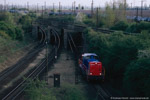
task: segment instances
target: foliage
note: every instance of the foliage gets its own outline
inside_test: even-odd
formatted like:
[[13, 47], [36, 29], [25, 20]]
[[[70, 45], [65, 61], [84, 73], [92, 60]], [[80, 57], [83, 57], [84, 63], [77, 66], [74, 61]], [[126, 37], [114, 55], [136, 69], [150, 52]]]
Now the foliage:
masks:
[[112, 7], [111, 9], [110, 5], [107, 4], [105, 10], [105, 15], [104, 20], [105, 18], [104, 25], [108, 28], [109, 28], [114, 25], [115, 19], [115, 12], [114, 14]]
[[53, 93], [54, 91], [57, 98], [57, 100], [87, 100], [82, 91], [77, 88], [77, 86], [68, 84], [66, 83], [67, 84], [63, 84], [62, 87], [58, 88], [60, 89], [54, 88], [52, 89]]
[[84, 96], [83, 95], [83, 94], [76, 86], [67, 84], [63, 85], [59, 88], [48, 88], [45, 82], [43, 81], [39, 81], [38, 79], [35, 81], [29, 80], [28, 83], [28, 87], [25, 91], [29, 100], [86, 100]]
[[130, 24], [127, 28], [126, 31], [126, 32], [135, 33], [137, 32], [137, 24], [135, 23]]
[[32, 18], [33, 21], [36, 17], [37, 19], [37, 15], [33, 12], [31, 10], [28, 15], [29, 16]]
[[23, 30], [26, 32], [24, 33], [31, 32], [32, 28], [32, 20], [30, 16], [26, 15], [23, 16], [19, 19], [19, 23], [23, 24], [22, 25]]
[[28, 80], [28, 86], [26, 90], [25, 91], [27, 95], [27, 98], [30, 100], [56, 100], [56, 97], [53, 95], [51, 90], [47, 88], [46, 83], [43, 81], [39, 81], [38, 78], [35, 82], [31, 80]]
[[148, 22], [141, 22], [139, 23], [132, 23], [126, 30], [127, 32], [136, 33], [140, 33], [144, 30], [148, 30], [150, 32], [149, 26], [150, 28], [150, 23]]
[[[6, 61], [10, 56], [14, 55], [19, 52], [19, 51], [24, 50], [25, 47], [29, 45], [30, 42], [28, 41], [29, 42], [23, 41], [17, 41], [10, 39], [10, 38], [7, 34], [8, 38], [4, 38], [4, 37], [0, 35], [0, 65], [2, 62], [3, 64], [5, 60]], [[2, 30], [1, 32], [3, 32]]]
[[93, 26], [92, 27], [96, 26], [96, 23], [92, 20], [94, 19], [85, 18], [83, 21], [83, 23], [89, 26]]
[[150, 69], [150, 58], [142, 58], [140, 59], [139, 59], [131, 63], [126, 70], [125, 74], [124, 75], [124, 88], [128, 91], [130, 92], [127, 92], [131, 94], [129, 95], [136, 96], [150, 96], [150, 85], [149, 87], [150, 79], [150, 73], [149, 75]]
[[0, 12], [0, 21], [3, 21], [7, 23], [14, 24], [14, 18], [12, 14], [8, 12]]
[[1, 21], [0, 24], [0, 30], [4, 31], [7, 35], [8, 34], [13, 40], [17, 39], [15, 40], [22, 40], [23, 38], [22, 32], [20, 28], [19, 27], [15, 27], [14, 25]]
[[97, 53], [101, 58], [104, 64], [105, 67], [106, 65], [106, 72], [108, 72], [108, 77], [111, 77], [119, 81], [121, 81], [125, 69], [128, 64], [135, 59], [136, 59], [137, 55], [137, 48], [138, 46], [135, 40], [130, 36], [126, 36], [122, 33], [120, 32], [116, 33], [118, 32], [109, 35], [101, 34], [103, 33], [98, 33], [94, 32], [91, 30], [88, 35], [89, 45], [90, 51], [93, 52]]
[[15, 30], [16, 38], [15, 39], [20, 41], [23, 40], [23, 33], [21, 28], [20, 27], [16, 27]]
[[13, 39], [17, 38], [16, 37], [14, 26], [9, 24], [2, 21], [0, 23], [0, 30], [7, 32], [5, 33], [7, 34]]
[[123, 21], [120, 21], [118, 22], [113, 26], [109, 29], [116, 30], [125, 31], [126, 30], [128, 26], [127, 22]]
[[70, 21], [68, 22], [74, 21], [75, 17], [71, 15], [67, 15], [61, 18], [63, 19], [60, 19], [67, 22]]
[[[129, 85], [130, 86], [129, 88], [130, 89], [136, 94], [142, 96], [140, 95], [145, 95], [143, 96], [149, 95], [147, 91], [150, 89], [147, 84], [149, 76], [148, 72], [145, 72], [146, 70], [141, 68], [142, 67], [146, 68], [147, 70], [148, 71], [150, 70], [149, 63], [149, 58], [147, 58], [147, 60], [141, 60], [144, 59], [141, 55], [148, 54], [149, 54], [150, 42], [150, 33], [149, 35], [148, 31], [144, 31], [140, 34], [136, 35], [125, 35], [121, 32], [117, 32], [110, 34], [105, 34], [98, 32], [93, 31], [91, 28], [89, 28], [84, 31], [84, 33], [88, 41], [87, 42], [89, 46], [88, 48], [89, 52], [93, 52], [99, 55], [104, 67], [105, 67], [106, 71], [106, 80], [107, 80], [111, 81], [114, 85], [115, 86], [119, 88], [120, 87], [124, 86], [126, 89]], [[134, 79], [130, 79], [130, 77], [134, 77]], [[148, 62], [146, 63], [144, 65], [144, 62]], [[132, 88], [130, 88], [130, 87], [135, 86]], [[128, 80], [130, 81], [129, 84], [128, 81]], [[144, 84], [144, 87], [140, 87], [143, 86]], [[150, 57], [148, 56], [147, 56], [145, 57]], [[138, 64], [135, 63], [138, 62]], [[137, 80], [133, 80], [135, 79], [137, 79]], [[146, 83], [144, 82], [145, 80], [146, 82]], [[139, 89], [142, 88], [141, 90]]]
[[[98, 14], [97, 12], [92, 15], [92, 18], [89, 18], [87, 21], [85, 20], [86, 23], [84, 23], [88, 25], [93, 27], [94, 26], [107, 28], [111, 28], [115, 25], [117, 24], [117, 25], [121, 24], [119, 25], [123, 24], [120, 22], [126, 22], [126, 18], [125, 7], [125, 2], [121, 1], [123, 0], [118, 0], [116, 1], [112, 1], [115, 3], [109, 2], [109, 3], [107, 2], [105, 6], [105, 9], [98, 9]], [[119, 29], [123, 31], [124, 31], [127, 26], [126, 25], [126, 23], [123, 23], [126, 26], [121, 26], [116, 27], [118, 31], [118, 29], [119, 27], [123, 27], [123, 30], [121, 29]], [[92, 22], [91, 23], [93, 24], [91, 26], [89, 23], [86, 22]], [[94, 22], [94, 24], [92, 23]]]
[[1, 31], [0, 29], [0, 36], [1, 36], [6, 39], [10, 39], [10, 36], [7, 36], [9, 35], [4, 32], [6, 31]]

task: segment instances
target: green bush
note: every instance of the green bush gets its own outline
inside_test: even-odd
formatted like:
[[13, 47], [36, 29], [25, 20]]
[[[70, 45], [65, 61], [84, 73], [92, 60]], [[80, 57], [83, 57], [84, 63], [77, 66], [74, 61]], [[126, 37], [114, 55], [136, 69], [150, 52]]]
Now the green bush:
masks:
[[3, 21], [1, 21], [0, 24], [0, 30], [5, 31], [5, 33], [9, 35], [12, 39], [15, 39], [16, 37], [15, 31], [15, 27], [12, 25]]
[[91, 26], [96, 26], [96, 25], [93, 20], [94, 19], [87, 18], [83, 20], [83, 23], [88, 25]]
[[10, 36], [7, 35], [9, 34], [7, 34], [3, 31], [0, 30], [0, 36], [1, 36], [6, 39], [10, 39]]
[[117, 83], [122, 83], [123, 76], [127, 65], [131, 62], [137, 58], [138, 52], [138, 47], [141, 45], [136, 41], [135, 37], [130, 36], [126, 35], [125, 35], [121, 32], [116, 32], [112, 34], [106, 34], [94, 32], [94, 31], [90, 29], [86, 29], [84, 33], [86, 33], [89, 46], [89, 52], [93, 52], [99, 55], [102, 61], [102, 62], [106, 69], [106, 78], [111, 79], [117, 81], [119, 82]]
[[56, 98], [50, 89], [47, 88], [49, 87], [47, 87], [45, 82], [44, 81], [40, 81], [37, 79], [36, 81], [28, 80], [28, 86], [25, 91], [27, 95], [26, 98], [29, 100], [56, 100]]
[[150, 32], [150, 23], [148, 22], [140, 22], [138, 25], [137, 30], [139, 33], [144, 30], [149, 30]]
[[74, 85], [66, 84], [64, 86], [64, 84], [59, 88], [48, 88], [45, 82], [43, 81], [36, 80], [36, 81], [29, 80], [28, 82], [28, 86], [26, 90], [25, 91], [27, 95], [26, 98], [30, 100], [88, 100], [84, 98], [86, 97], [85, 96], [82, 91], [77, 88], [78, 87]]
[[[1, 21], [0, 22], [0, 30], [6, 33], [7, 34], [8, 34], [9, 37], [10, 35], [11, 39], [16, 40], [14, 39], [18, 40], [22, 40], [23, 38], [23, 36], [21, 28], [17, 27], [16, 27], [13, 25], [12, 24]], [[6, 35], [5, 35], [5, 36], [6, 36]]]
[[149, 96], [150, 94], [150, 88], [148, 83], [150, 82], [150, 74], [149, 76], [150, 68], [150, 63], [149, 58], [141, 58], [144, 57], [150, 57], [147, 55], [148, 56], [144, 56], [145, 54], [149, 54], [150, 50], [150, 35], [148, 31], [142, 31], [141, 34], [135, 35], [126, 35], [121, 32], [117, 32], [110, 34], [105, 34], [93, 31], [93, 30], [89, 28], [84, 31], [84, 33], [88, 41], [87, 42], [89, 47], [88, 48], [89, 52], [93, 52], [99, 55], [104, 67], [105, 67], [106, 71], [106, 80], [108, 80], [112, 83], [118, 88], [123, 88], [128, 89], [127, 91], [133, 96]]
[[23, 33], [21, 28], [17, 27], [15, 28], [16, 38], [14, 39], [21, 41], [23, 40]]
[[136, 23], [132, 23], [131, 26], [130, 24], [126, 30], [126, 32], [135, 33], [137, 33], [137, 24]]
[[148, 30], [150, 33], [150, 29], [149, 26], [150, 28], [150, 23], [148, 22], [142, 22], [138, 23], [134, 23], [130, 24], [128, 28], [126, 30], [127, 32], [136, 33], [140, 33], [144, 30]]
[[81, 90], [79, 89], [78, 88], [76, 85], [64, 84], [59, 88], [60, 89], [54, 88], [52, 90], [55, 94], [55, 95], [57, 98], [57, 100], [87, 100], [85, 96]]
[[144, 58], [139, 59], [131, 63], [126, 70], [125, 74], [124, 75], [124, 87], [128, 92], [131, 96], [150, 96], [150, 85], [149, 87], [150, 79], [150, 58]]
[[32, 18], [30, 16], [26, 15], [24, 16], [23, 16], [19, 19], [19, 23], [21, 23], [22, 27], [25, 32], [26, 33], [31, 32], [32, 28]]
[[127, 22], [123, 21], [120, 21], [118, 22], [112, 27], [109, 29], [116, 30], [125, 31], [126, 30], [128, 26]]
[[8, 12], [0, 12], [0, 21], [5, 21], [7, 23], [14, 24], [14, 18], [12, 14]]

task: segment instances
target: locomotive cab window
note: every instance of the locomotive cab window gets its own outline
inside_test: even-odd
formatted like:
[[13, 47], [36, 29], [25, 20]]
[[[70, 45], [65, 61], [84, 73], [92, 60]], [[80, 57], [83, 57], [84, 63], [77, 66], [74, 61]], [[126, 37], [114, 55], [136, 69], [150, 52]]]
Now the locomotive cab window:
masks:
[[99, 57], [97, 56], [93, 56], [93, 59], [99, 60]]
[[91, 56], [85, 56], [84, 59], [91, 59]]

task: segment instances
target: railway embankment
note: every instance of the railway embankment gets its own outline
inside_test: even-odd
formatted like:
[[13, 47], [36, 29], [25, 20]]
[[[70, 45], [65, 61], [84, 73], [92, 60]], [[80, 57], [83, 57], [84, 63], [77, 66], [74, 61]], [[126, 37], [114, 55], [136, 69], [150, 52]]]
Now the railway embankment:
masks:
[[1, 72], [0, 75], [1, 75], [0, 82], [1, 86], [0, 84], [0, 95], [1, 93], [0, 97], [2, 96], [3, 98], [3, 94], [4, 96], [6, 92], [7, 94], [7, 91], [15, 86], [17, 82], [23, 79], [24, 76], [25, 78], [26, 74], [27, 74], [33, 69], [45, 58], [46, 54], [46, 49], [43, 47], [34, 47], [32, 50], [28, 51], [28, 53], [23, 57], [14, 65], [7, 69], [6, 70], [8, 72], [5, 72], [5, 70]]
[[8, 40], [4, 39], [0, 37], [0, 72], [1, 72], [6, 69], [15, 64], [23, 57], [32, 49], [33, 49], [34, 45], [34, 43], [28, 44], [20, 43], [16, 41]]

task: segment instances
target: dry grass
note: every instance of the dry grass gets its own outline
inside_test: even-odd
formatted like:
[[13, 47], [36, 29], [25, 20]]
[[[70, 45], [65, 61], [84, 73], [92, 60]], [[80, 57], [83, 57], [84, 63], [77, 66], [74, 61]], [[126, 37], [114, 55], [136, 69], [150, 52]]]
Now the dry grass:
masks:
[[21, 43], [20, 43], [16, 41], [5, 39], [1, 37], [0, 38], [0, 72], [16, 63], [19, 59], [23, 57], [33, 46], [34, 45], [29, 45]]

